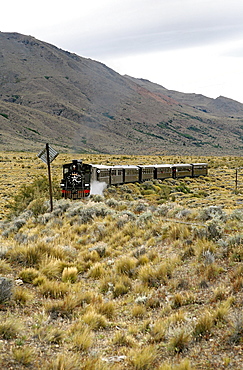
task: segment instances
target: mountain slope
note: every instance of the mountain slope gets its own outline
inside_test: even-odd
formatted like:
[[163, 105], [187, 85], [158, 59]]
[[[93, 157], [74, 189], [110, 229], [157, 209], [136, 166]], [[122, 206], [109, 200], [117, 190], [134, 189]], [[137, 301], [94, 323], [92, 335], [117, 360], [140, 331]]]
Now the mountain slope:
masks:
[[144, 79], [137, 79], [129, 76], [125, 76], [133, 81], [137, 83], [144, 88], [149, 90], [152, 92], [162, 96], [166, 95], [166, 96], [171, 98], [182, 104], [186, 104], [204, 112], [209, 113], [213, 115], [224, 117], [230, 116], [243, 117], [243, 104], [228, 98], [220, 96], [215, 99], [209, 98], [200, 94], [190, 93], [183, 93], [172, 90], [169, 90], [157, 84]]
[[120, 75], [103, 64], [92, 60], [83, 58], [31, 37], [15, 33], [0, 33], [0, 150], [25, 150], [38, 151], [47, 141], [61, 151], [70, 151], [127, 154], [173, 154], [240, 154], [243, 146], [242, 138], [243, 134], [242, 122], [243, 116], [243, 104], [221, 97], [214, 100], [196, 94], [185, 94], [169, 90], [145, 80], [139, 80]]

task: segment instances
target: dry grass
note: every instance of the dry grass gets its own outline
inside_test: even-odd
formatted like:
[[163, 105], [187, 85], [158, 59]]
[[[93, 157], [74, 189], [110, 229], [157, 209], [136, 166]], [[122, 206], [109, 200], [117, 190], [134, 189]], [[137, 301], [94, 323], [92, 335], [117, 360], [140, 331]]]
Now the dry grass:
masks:
[[[106, 190], [104, 196], [74, 202], [55, 200], [53, 214], [47, 210], [37, 215], [35, 206], [27, 218], [25, 211], [16, 217], [2, 219], [0, 223], [0, 274], [14, 282], [13, 294], [0, 305], [0, 337], [4, 343], [1, 367], [6, 368], [14, 365], [45, 369], [130, 369], [181, 370], [215, 368], [222, 370], [230, 364], [231, 368], [241, 369], [239, 344], [242, 340], [242, 301], [243, 297], [242, 240], [243, 212], [240, 207], [243, 200], [239, 181], [239, 189], [235, 194], [233, 166], [240, 165], [240, 159], [207, 158], [212, 167], [208, 177], [196, 179], [166, 180], [161, 184], [131, 184]], [[43, 174], [47, 170], [30, 154], [9, 154], [8, 161], [3, 162], [2, 184], [14, 183], [16, 190], [25, 178]], [[121, 158], [114, 156], [85, 157], [86, 162], [119, 163]], [[125, 157], [125, 163], [157, 163], [158, 158], [149, 157], [133, 158]], [[65, 159], [61, 154], [53, 165], [53, 175], [61, 177], [60, 165]], [[1, 211], [10, 197], [10, 188], [2, 186]], [[177, 161], [188, 162], [205, 160], [205, 158], [168, 158], [161, 159], [167, 162]], [[171, 190], [167, 201], [159, 196], [162, 184]], [[11, 169], [22, 169], [18, 179], [11, 177]], [[177, 191], [188, 188], [190, 192]], [[31, 162], [36, 165], [29, 167]]]

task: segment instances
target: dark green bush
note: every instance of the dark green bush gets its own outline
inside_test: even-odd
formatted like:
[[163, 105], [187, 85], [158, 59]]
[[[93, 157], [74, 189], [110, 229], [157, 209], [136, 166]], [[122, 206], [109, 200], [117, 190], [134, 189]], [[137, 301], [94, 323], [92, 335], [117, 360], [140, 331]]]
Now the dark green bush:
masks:
[[[23, 184], [18, 191], [14, 196], [7, 206], [10, 210], [10, 215], [18, 215], [28, 207], [31, 202], [35, 201], [35, 204], [33, 204], [33, 213], [36, 215], [45, 210], [43, 205], [44, 201], [49, 199], [49, 182], [46, 176], [42, 175], [35, 178], [33, 182], [29, 184]], [[61, 193], [60, 188], [56, 180], [52, 181], [52, 188], [53, 198], [58, 199], [61, 197]]]

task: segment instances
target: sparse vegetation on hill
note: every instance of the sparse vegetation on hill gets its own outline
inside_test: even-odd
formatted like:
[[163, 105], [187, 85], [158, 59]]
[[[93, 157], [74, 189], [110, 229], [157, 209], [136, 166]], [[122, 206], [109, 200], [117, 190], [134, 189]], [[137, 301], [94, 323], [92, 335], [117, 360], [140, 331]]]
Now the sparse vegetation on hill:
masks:
[[243, 131], [243, 104], [221, 96], [216, 99], [211, 99], [201, 95], [187, 94], [169, 90], [151, 82], [120, 75], [103, 64], [68, 52], [29, 36], [13, 33], [0, 33], [0, 70], [0, 150], [26, 150], [34, 151], [46, 142], [51, 142], [59, 151], [88, 153], [145, 154], [156, 154], [169, 155], [173, 154], [222, 155], [241, 155]]
[[[195, 179], [187, 178], [181, 180], [149, 181], [142, 184], [129, 184], [108, 188], [103, 195], [95, 195], [83, 201], [55, 199], [53, 212], [48, 211], [48, 194], [37, 199], [44, 207], [35, 208], [29, 197], [37, 183], [37, 179], [43, 180], [46, 168], [28, 154], [9, 153], [8, 158], [5, 152], [1, 157], [3, 170], [1, 175], [8, 183], [16, 185], [15, 200], [21, 199], [26, 208], [3, 215], [0, 224], [0, 343], [2, 356], [0, 362], [2, 368], [77, 369], [185, 370], [190, 369], [242, 369], [243, 315], [242, 309], [243, 287], [242, 246], [243, 196], [240, 177], [237, 192], [235, 188], [234, 168], [240, 164], [240, 158], [208, 158], [210, 169], [208, 177]], [[22, 179], [28, 174], [32, 177], [26, 193], [5, 168], [11, 169], [13, 164], [22, 166]], [[156, 161], [155, 157], [119, 157], [103, 156], [95, 160], [110, 163], [121, 162]], [[60, 157], [53, 166], [54, 178], [61, 177]], [[171, 158], [165, 161], [189, 162], [189, 158]], [[6, 199], [10, 200], [5, 188]]]

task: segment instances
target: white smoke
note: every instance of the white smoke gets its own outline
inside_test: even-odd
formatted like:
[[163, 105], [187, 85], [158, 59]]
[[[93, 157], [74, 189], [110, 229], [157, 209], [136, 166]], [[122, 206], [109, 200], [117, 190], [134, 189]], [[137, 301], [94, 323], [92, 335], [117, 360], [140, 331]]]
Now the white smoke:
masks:
[[103, 192], [106, 188], [107, 186], [108, 185], [104, 182], [92, 181], [94, 182], [91, 182], [90, 194], [102, 195], [103, 197]]

